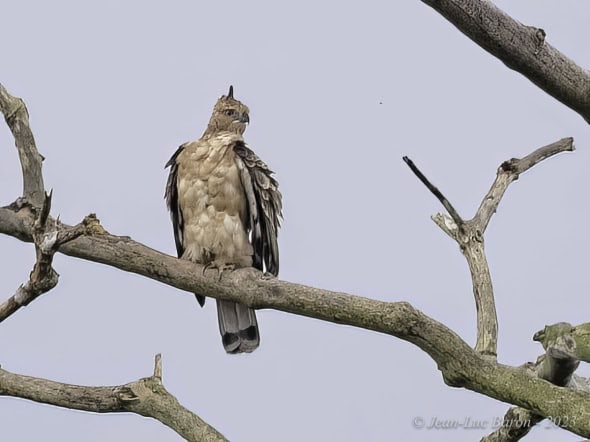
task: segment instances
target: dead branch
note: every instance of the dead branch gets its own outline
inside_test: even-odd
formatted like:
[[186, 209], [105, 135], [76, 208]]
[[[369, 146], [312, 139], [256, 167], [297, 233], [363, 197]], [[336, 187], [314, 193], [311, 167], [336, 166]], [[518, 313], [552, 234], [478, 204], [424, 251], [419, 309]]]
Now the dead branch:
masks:
[[[19, 309], [27, 305], [44, 293], [48, 292], [57, 285], [59, 276], [52, 266], [53, 256], [60, 246], [84, 234], [86, 228], [84, 223], [71, 227], [65, 228], [56, 220], [49, 217], [52, 194], [45, 194], [43, 205], [39, 210], [32, 210], [36, 214], [32, 235], [36, 253], [36, 262], [29, 276], [29, 280], [18, 288], [15, 294], [0, 305], [0, 323]], [[22, 200], [15, 205], [21, 205], [21, 209], [27, 210], [32, 209]]]
[[403, 160], [418, 178], [436, 198], [440, 201], [443, 206], [447, 211], [459, 229], [463, 229], [464, 222], [460, 215], [450, 202], [442, 193], [436, 186], [434, 186], [409, 157], [405, 156], [404, 155]]
[[222, 434], [179, 403], [165, 388], [162, 383], [161, 355], [156, 355], [154, 375], [122, 385], [96, 387], [72, 385], [39, 378], [15, 374], [0, 368], [0, 396], [9, 396], [27, 399], [37, 402], [72, 409], [101, 413], [113, 413], [130, 412], [156, 419], [172, 429], [185, 439], [192, 442], [211, 441], [226, 441]]
[[518, 179], [520, 175], [538, 163], [559, 153], [574, 150], [573, 138], [565, 138], [556, 142], [540, 148], [521, 159], [512, 159], [505, 162], [499, 167], [496, 178], [488, 192], [484, 197], [474, 217], [468, 221], [463, 221], [452, 206], [439, 190], [435, 188], [411, 161], [404, 156], [404, 160], [429, 190], [435, 194], [447, 210], [452, 209], [450, 219], [447, 215], [438, 214], [433, 217], [433, 221], [446, 233], [457, 242], [468, 263], [472, 280], [477, 316], [477, 334], [476, 351], [488, 356], [495, 357], [497, 353], [497, 331], [498, 327], [494, 296], [492, 283], [484, 248], [484, 239], [483, 235], [492, 216], [495, 212], [504, 194], [511, 183]]

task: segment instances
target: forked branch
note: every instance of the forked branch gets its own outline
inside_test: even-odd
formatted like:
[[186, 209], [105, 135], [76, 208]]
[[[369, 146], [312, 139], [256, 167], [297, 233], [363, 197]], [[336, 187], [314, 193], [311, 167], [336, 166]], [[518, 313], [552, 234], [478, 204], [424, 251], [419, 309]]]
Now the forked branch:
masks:
[[434, 186], [409, 157], [405, 156], [404, 155], [403, 160], [418, 178], [436, 198], [440, 201], [443, 206], [447, 211], [459, 229], [463, 229], [464, 222], [460, 215], [450, 202], [442, 193], [436, 186]]
[[39, 378], [15, 374], [0, 368], [0, 396], [9, 396], [27, 399], [37, 402], [72, 409], [101, 413], [113, 413], [130, 412], [156, 419], [172, 429], [185, 439], [192, 442], [211, 441], [227, 441], [224, 436], [193, 413], [181, 405], [165, 388], [162, 383], [161, 355], [156, 355], [154, 375], [122, 385], [96, 387], [72, 385]]
[[48, 292], [57, 285], [59, 276], [52, 266], [53, 256], [60, 246], [76, 238], [85, 233], [86, 227], [85, 222], [73, 227], [65, 227], [57, 220], [49, 217], [52, 194], [45, 194], [42, 208], [37, 209], [33, 208], [24, 200], [19, 200], [15, 203], [16, 207], [20, 206], [20, 210], [31, 210], [36, 216], [32, 231], [36, 254], [36, 262], [29, 276], [29, 280], [18, 288], [16, 293], [0, 305], [0, 323], [19, 309], [27, 305], [44, 293]]
[[474, 217], [468, 221], [463, 221], [446, 197], [432, 184], [408, 157], [403, 157], [404, 161], [433, 194], [440, 200], [450, 216], [438, 214], [433, 217], [434, 222], [446, 233], [457, 242], [468, 263], [471, 275], [476, 306], [477, 318], [477, 340], [475, 349], [482, 354], [495, 357], [497, 353], [497, 330], [498, 326], [492, 282], [484, 248], [484, 234], [490, 220], [508, 187], [512, 182], [518, 179], [520, 175], [542, 161], [559, 153], [574, 150], [573, 138], [565, 138], [556, 142], [540, 148], [521, 159], [511, 159], [501, 164], [498, 170], [497, 175], [490, 189], [483, 199]]

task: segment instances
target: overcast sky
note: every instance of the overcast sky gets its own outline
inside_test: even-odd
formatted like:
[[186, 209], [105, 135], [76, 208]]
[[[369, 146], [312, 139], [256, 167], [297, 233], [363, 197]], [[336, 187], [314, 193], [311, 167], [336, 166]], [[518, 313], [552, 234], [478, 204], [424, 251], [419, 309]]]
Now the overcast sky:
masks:
[[[201, 137], [216, 99], [233, 83], [236, 96], [252, 109], [246, 141], [276, 172], [284, 198], [284, 224], [280, 233], [281, 279], [388, 301], [406, 301], [453, 329], [471, 345], [476, 339], [475, 309], [467, 265], [458, 248], [429, 218], [442, 207], [400, 160], [406, 154], [439, 186], [466, 219], [472, 216], [501, 162], [567, 136], [574, 136], [577, 150], [538, 165], [510, 187], [487, 231], [486, 242], [499, 319], [499, 362], [515, 366], [535, 359], [543, 349], [530, 338], [547, 323], [588, 321], [588, 280], [590, 162], [588, 125], [577, 115], [471, 42], [438, 14], [419, 1], [311, 2], [157, 2], [104, 0], [91, 6], [75, 1], [3, 2], [0, 83], [27, 103], [38, 148], [44, 156], [45, 185], [54, 190], [53, 213], [72, 225], [94, 211], [106, 229], [174, 256], [173, 232], [163, 199], [167, 160], [181, 143]], [[417, 430], [412, 425], [415, 418], [490, 421], [502, 417], [509, 405], [468, 391], [446, 387], [434, 362], [417, 347], [388, 336], [273, 311], [260, 311], [261, 346], [253, 355], [226, 356], [220, 341], [214, 301], [199, 309], [193, 295], [119, 270], [56, 254], [55, 267], [61, 276], [58, 287], [0, 324], [0, 365], [13, 372], [82, 385], [117, 385], [151, 374], [155, 353], [163, 353], [164, 385], [186, 406], [234, 441], [388, 441], [477, 440], [492, 430]], [[180, 436], [158, 422], [133, 415], [98, 415], [72, 411], [12, 398], [0, 398], [0, 438], [4, 441], [178, 441]], [[590, 8], [587, 1], [505, 0], [496, 3], [520, 22], [545, 29], [548, 41], [583, 66], [590, 66]], [[0, 295], [7, 299], [27, 277], [35, 260], [33, 246], [0, 235]], [[8, 204], [21, 194], [20, 168], [9, 130], [0, 124], [0, 205]], [[528, 438], [537, 441], [576, 441], [581, 438], [541, 423]]]

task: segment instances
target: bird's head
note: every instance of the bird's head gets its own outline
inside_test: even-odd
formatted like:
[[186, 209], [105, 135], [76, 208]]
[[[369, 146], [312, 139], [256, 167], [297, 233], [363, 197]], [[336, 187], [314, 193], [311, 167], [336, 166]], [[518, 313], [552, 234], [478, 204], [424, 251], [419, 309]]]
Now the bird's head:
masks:
[[207, 128], [206, 133], [213, 133], [221, 131], [227, 131], [243, 135], [249, 121], [249, 111], [248, 107], [233, 97], [233, 86], [230, 86], [228, 94], [220, 97], [215, 105]]

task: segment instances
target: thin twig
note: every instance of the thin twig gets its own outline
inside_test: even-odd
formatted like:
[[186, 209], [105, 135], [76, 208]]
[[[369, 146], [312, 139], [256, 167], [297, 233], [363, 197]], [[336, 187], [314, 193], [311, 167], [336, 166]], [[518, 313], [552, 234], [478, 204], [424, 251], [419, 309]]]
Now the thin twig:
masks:
[[160, 381], [161, 383], [163, 374], [162, 371], [162, 358], [160, 353], [159, 353], [155, 355], [154, 372], [153, 377], [159, 381]]
[[459, 214], [449, 201], [436, 186], [433, 185], [427, 178], [418, 168], [410, 158], [404, 155], [403, 160], [419, 179], [431, 192], [438, 199], [457, 225], [459, 229], [462, 229], [464, 222]]

